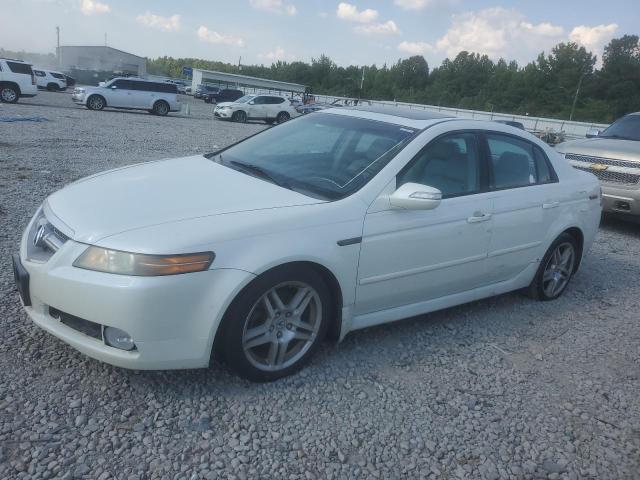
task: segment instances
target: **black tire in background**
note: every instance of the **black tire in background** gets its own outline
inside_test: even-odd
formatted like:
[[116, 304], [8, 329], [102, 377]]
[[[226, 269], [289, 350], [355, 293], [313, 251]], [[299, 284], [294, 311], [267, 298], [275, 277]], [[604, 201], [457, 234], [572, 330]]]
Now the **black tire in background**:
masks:
[[[304, 366], [314, 354], [325, 335], [335, 309], [329, 289], [321, 276], [315, 270], [299, 265], [284, 265], [262, 274], [241, 291], [227, 310], [220, 326], [221, 338], [216, 343], [221, 352], [212, 352], [212, 358], [217, 357], [218, 353], [237, 374], [246, 379], [261, 382], [272, 381], [290, 375]], [[318, 304], [313, 312], [319, 322], [316, 333], [304, 343], [304, 347], [299, 350], [299, 359], [293, 355], [294, 363], [284, 365], [282, 369], [268, 370], [258, 367], [245, 350], [247, 328], [256, 309], [265, 295], [273, 289], [287, 284], [306, 285], [313, 294], [313, 298], [302, 311], [311, 317], [311, 301]], [[280, 317], [281, 326], [275, 326], [276, 329], [282, 329], [286, 334], [290, 334], [291, 328], [286, 317], [292, 314], [286, 308], [278, 314], [277, 306], [274, 315]], [[276, 330], [272, 335], [277, 335], [281, 333]], [[271, 344], [267, 343], [265, 348], [271, 348]]]
[[98, 111], [103, 110], [106, 105], [105, 99], [101, 95], [94, 94], [89, 97], [86, 102], [87, 108], [91, 110]]
[[17, 103], [20, 95], [18, 88], [12, 85], [2, 84], [4, 85], [0, 85], [0, 102], [9, 103], [13, 103], [11, 104]]
[[246, 123], [247, 121], [247, 113], [241, 110], [233, 113], [232, 117], [231, 117], [234, 122], [242, 123]]
[[[540, 263], [539, 267], [533, 280], [525, 292], [531, 298], [543, 301], [555, 300], [563, 294], [572, 278], [579, 260], [578, 256], [579, 250], [577, 243], [574, 237], [567, 233], [561, 233], [551, 245]], [[553, 285], [557, 286], [554, 290]], [[566, 261], [562, 260], [566, 257]]]
[[153, 110], [152, 110], [155, 115], [164, 116], [166, 116], [169, 112], [170, 108], [169, 104], [165, 101], [164, 100], [160, 100], [155, 102], [153, 106]]
[[53, 83], [49, 83], [46, 88], [48, 90], [46, 91], [55, 92], [59, 90], [59, 86], [57, 84]]

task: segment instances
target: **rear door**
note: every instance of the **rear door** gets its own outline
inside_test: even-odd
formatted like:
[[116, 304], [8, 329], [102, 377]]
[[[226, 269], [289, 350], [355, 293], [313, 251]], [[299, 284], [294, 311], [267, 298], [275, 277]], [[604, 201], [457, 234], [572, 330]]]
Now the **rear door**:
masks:
[[543, 243], [551, 226], [558, 219], [561, 194], [559, 184], [550, 163], [540, 148], [533, 143], [517, 136], [496, 132], [485, 132], [486, 151], [489, 157], [491, 190], [493, 190], [493, 232], [488, 256], [487, 271], [487, 278], [492, 283], [510, 280], [532, 264], [538, 261]]
[[250, 102], [248, 115], [250, 118], [261, 119], [267, 118], [267, 109], [268, 105], [266, 103], [268, 97], [264, 96], [258, 96], [251, 100]]

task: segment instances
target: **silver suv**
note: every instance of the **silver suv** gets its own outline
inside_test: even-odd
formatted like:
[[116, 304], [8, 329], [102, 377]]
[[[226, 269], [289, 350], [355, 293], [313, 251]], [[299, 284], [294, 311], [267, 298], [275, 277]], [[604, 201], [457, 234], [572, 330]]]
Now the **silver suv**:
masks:
[[591, 172], [600, 180], [603, 194], [603, 211], [633, 218], [640, 221], [640, 112], [625, 115], [602, 132], [597, 131], [591, 132], [586, 139], [576, 140], [560, 144], [555, 148], [576, 168]]
[[91, 110], [101, 110], [105, 107], [146, 110], [153, 114], [165, 116], [170, 112], [181, 110], [177, 95], [177, 86], [171, 83], [150, 81], [138, 78], [116, 78], [101, 86], [76, 88], [72, 96], [73, 101], [77, 104], [85, 106]]
[[7, 103], [16, 103], [19, 98], [32, 97], [37, 94], [36, 78], [29, 63], [19, 60], [0, 58], [0, 101]]

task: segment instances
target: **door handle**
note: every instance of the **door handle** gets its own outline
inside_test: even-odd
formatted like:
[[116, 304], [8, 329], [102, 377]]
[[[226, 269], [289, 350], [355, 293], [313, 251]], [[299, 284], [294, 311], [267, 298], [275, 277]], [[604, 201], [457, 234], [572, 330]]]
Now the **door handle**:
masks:
[[483, 213], [477, 212], [472, 216], [467, 218], [467, 222], [470, 223], [477, 223], [487, 221], [491, 219], [492, 215], [493, 214], [487, 213]]
[[543, 202], [542, 208], [545, 209], [550, 209], [555, 208], [559, 206], [560, 202], [556, 201], [552, 201], [554, 202], [544, 203]]

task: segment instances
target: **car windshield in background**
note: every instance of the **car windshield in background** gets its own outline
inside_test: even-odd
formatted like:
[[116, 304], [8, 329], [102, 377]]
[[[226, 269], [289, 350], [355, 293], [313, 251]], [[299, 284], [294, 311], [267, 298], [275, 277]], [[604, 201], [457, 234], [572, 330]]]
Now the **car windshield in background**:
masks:
[[640, 141], [640, 115], [630, 115], [620, 119], [607, 128], [599, 137], [606, 138], [613, 138], [629, 140]]
[[368, 182], [413, 138], [416, 130], [389, 123], [333, 114], [315, 113], [267, 130], [221, 152], [207, 156], [224, 165], [316, 198], [335, 200], [349, 196]]
[[256, 95], [246, 95], [242, 97], [236, 100], [235, 99], [235, 103], [246, 103], [256, 97], [254, 96]]

